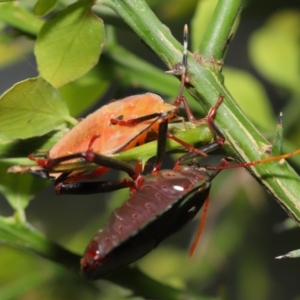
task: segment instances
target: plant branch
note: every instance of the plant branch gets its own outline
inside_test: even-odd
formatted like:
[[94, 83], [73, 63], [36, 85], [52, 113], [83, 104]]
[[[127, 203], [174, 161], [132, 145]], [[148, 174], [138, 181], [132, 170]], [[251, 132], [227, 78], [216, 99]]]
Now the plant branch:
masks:
[[0, 242], [7, 245], [20, 248], [29, 250], [41, 256], [51, 260], [64, 266], [68, 269], [74, 271], [72, 272], [78, 273], [79, 267], [80, 256], [76, 255], [54, 243], [49, 240], [34, 228], [28, 223], [24, 223], [20, 224], [14, 217], [8, 218], [0, 217]]
[[216, 60], [222, 60], [227, 46], [227, 42], [231, 32], [234, 23], [241, 8], [241, 4], [242, 0], [226, 0], [222, 1], [218, 1], [218, 2], [213, 15], [207, 27], [207, 29], [200, 44], [199, 51], [204, 58], [208, 60], [213, 57]]
[[[0, 217], [0, 243], [21, 249], [28, 250], [63, 266], [75, 274], [79, 275], [79, 268], [80, 256], [73, 253], [65, 249], [48, 239], [29, 224], [19, 223], [14, 217], [8, 218]], [[125, 287], [133, 290], [137, 294], [138, 294], [148, 298], [171, 300], [181, 299], [192, 296], [189, 292], [182, 290], [173, 288], [151, 278], [136, 268], [127, 267], [109, 277], [109, 280], [117, 284], [120, 284]], [[192, 299], [199, 300], [204, 298], [194, 295]]]
[[[224, 102], [219, 109], [216, 118], [216, 123], [226, 137], [226, 142], [224, 148], [228, 155], [245, 162], [250, 161], [259, 160], [271, 146], [246, 117], [238, 106], [229, 92], [222, 83], [212, 71], [204, 66], [200, 65], [190, 53], [188, 56], [188, 68], [191, 80], [189, 91], [199, 103], [203, 106], [206, 111], [215, 103], [221, 93], [225, 98]], [[143, 0], [105, 0], [98, 2], [110, 7], [119, 14], [138, 35], [145, 42], [151, 47], [169, 68], [173, 66], [182, 59], [182, 46], [172, 35], [168, 29], [157, 18]], [[277, 200], [290, 216], [300, 224], [300, 206], [299, 197], [300, 193], [299, 176], [287, 165], [283, 165], [275, 162], [256, 166], [250, 170], [253, 175]], [[213, 39], [219, 40], [217, 31]]]

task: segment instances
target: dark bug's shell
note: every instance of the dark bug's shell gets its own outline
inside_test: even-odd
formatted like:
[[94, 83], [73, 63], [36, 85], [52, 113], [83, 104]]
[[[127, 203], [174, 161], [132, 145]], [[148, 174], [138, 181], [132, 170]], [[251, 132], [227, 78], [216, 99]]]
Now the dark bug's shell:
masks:
[[180, 229], [193, 219], [204, 203], [209, 193], [210, 185], [209, 176], [205, 171], [186, 166], [181, 166], [180, 171], [166, 170], [162, 170], [159, 174], [153, 175], [145, 175], [143, 185], [120, 207], [115, 210], [108, 220], [104, 228], [97, 233], [88, 246], [81, 261], [81, 269], [83, 274], [86, 278], [94, 280], [108, 275], [123, 266], [125, 266], [135, 261], [149, 252], [154, 248], [163, 240]]

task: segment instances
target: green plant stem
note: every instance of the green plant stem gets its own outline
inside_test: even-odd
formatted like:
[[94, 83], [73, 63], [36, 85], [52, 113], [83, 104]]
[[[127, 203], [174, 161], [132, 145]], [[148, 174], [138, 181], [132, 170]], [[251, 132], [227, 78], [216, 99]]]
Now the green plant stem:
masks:
[[208, 25], [205, 33], [199, 47], [199, 52], [204, 58], [208, 60], [213, 57], [216, 60], [222, 60], [227, 42], [231, 32], [234, 23], [239, 12], [241, 8], [241, 0], [224, 0], [218, 2], [211, 20]]
[[[193, 95], [206, 111], [214, 104], [220, 95], [224, 95], [224, 102], [219, 109], [216, 118], [216, 123], [226, 137], [226, 142], [224, 148], [228, 155], [233, 157], [242, 161], [253, 161], [261, 159], [266, 149], [271, 146], [246, 117], [236, 103], [231, 95], [212, 71], [199, 64], [192, 55], [188, 55], [188, 69], [190, 74], [191, 84], [188, 91]], [[138, 35], [145, 42], [151, 47], [169, 68], [173, 66], [182, 59], [182, 46], [175, 39], [170, 32], [157, 18], [143, 0], [105, 0], [98, 2], [110, 7], [119, 14]], [[299, 177], [287, 164], [281, 165], [276, 162], [260, 165], [251, 169], [251, 174], [277, 199], [279, 203], [296, 222], [300, 225], [300, 207], [299, 198], [300, 192]], [[230, 24], [234, 24], [232, 19], [226, 21]], [[234, 18], [235, 14], [229, 14], [228, 17]], [[218, 40], [217, 35], [213, 38]]]
[[[194, 145], [198, 143], [205, 145], [212, 141], [213, 137], [212, 132], [208, 129], [206, 124], [202, 124], [197, 127], [189, 122], [185, 124], [187, 128], [185, 131], [183, 124], [174, 124], [170, 123], [169, 126], [170, 132], [176, 135], [176, 137], [190, 144]], [[157, 151], [157, 141], [152, 141], [138, 147], [133, 148], [126, 151], [113, 154], [112, 156], [120, 160], [125, 161], [129, 161], [135, 159], [146, 163], [148, 159], [155, 156]], [[166, 147], [166, 152], [179, 151], [181, 147], [183, 151], [186, 150], [175, 141], [170, 139], [168, 139]]]
[[0, 242], [10, 246], [16, 247], [29, 250], [41, 256], [51, 260], [64, 266], [68, 269], [76, 273], [79, 271], [79, 266], [80, 256], [76, 255], [54, 243], [49, 240], [34, 228], [28, 223], [23, 223], [21, 224], [13, 218], [8, 218], [0, 217]]

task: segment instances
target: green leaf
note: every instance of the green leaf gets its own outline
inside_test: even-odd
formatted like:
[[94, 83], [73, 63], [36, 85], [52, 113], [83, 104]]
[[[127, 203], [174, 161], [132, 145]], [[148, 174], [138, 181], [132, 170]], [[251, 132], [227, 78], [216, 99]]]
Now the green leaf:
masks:
[[67, 121], [75, 124], [77, 121], [70, 117], [67, 106], [56, 89], [43, 79], [39, 77], [25, 80], [14, 85], [11, 89], [4, 93], [0, 99], [0, 122], [1, 126], [0, 130], [0, 134], [8, 137], [12, 139], [20, 138], [23, 139], [45, 134], [53, 130]]
[[268, 132], [273, 131], [275, 119], [272, 113], [272, 108], [269, 101], [267, 94], [260, 82], [253, 77], [250, 73], [240, 70], [226, 67], [223, 72], [225, 79], [225, 84], [228, 89], [232, 94], [239, 105], [247, 116], [258, 126], [262, 129]]
[[36, 35], [39, 31], [43, 24], [43, 21], [27, 11], [26, 9], [21, 6], [19, 1], [12, 1], [14, 2], [6, 3], [0, 3], [0, 18], [9, 24], [27, 33], [34, 35]]
[[48, 20], [42, 28], [38, 36], [35, 51], [39, 70], [42, 76], [54, 86], [59, 87], [83, 75], [97, 63], [101, 52], [104, 40], [104, 29], [103, 22], [91, 12], [91, 8], [89, 3], [85, 1], [80, 1], [71, 5], [64, 9], [52, 18]]
[[266, 25], [252, 34], [249, 45], [249, 51], [252, 62], [259, 72], [269, 80], [275, 84], [295, 92], [300, 93], [300, 75], [299, 71], [300, 59], [300, 46], [299, 42], [300, 30], [300, 13], [295, 10], [288, 10], [277, 13], [270, 17]]
[[43, 16], [47, 14], [53, 10], [56, 6], [59, 1], [60, 0], [38, 0], [35, 5], [34, 8], [34, 13], [39, 16]]

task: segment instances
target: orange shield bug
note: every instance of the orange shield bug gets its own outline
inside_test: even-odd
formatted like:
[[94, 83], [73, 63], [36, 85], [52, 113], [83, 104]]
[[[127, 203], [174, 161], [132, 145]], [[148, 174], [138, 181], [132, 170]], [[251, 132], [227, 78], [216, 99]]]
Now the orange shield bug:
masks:
[[[150, 93], [128, 97], [118, 101], [113, 102], [102, 107], [83, 120], [71, 130], [51, 148], [46, 159], [36, 159], [32, 155], [29, 157], [37, 162], [38, 166], [15, 166], [9, 169], [10, 172], [22, 172], [27, 171], [36, 175], [47, 178], [56, 178], [55, 183], [56, 194], [81, 192], [73, 188], [79, 180], [99, 177], [109, 168], [90, 166], [83, 164], [76, 164], [76, 160], [70, 161], [75, 163], [68, 166], [65, 161], [62, 165], [57, 165], [57, 159], [67, 156], [70, 154], [92, 150], [93, 152], [108, 156], [115, 153], [127, 150], [141, 144], [145, 143], [147, 136], [151, 131], [158, 132], [159, 120], [162, 115], [169, 121], [176, 117], [181, 103], [183, 103], [190, 121], [195, 124], [206, 123], [210, 129], [214, 132], [215, 142], [219, 145], [224, 144], [224, 138], [222, 134], [215, 125], [213, 118], [224, 97], [220, 96], [215, 106], [211, 109], [206, 117], [200, 120], [196, 120], [189, 108], [187, 101], [182, 95], [186, 79], [187, 46], [188, 34], [187, 26], [185, 26], [184, 33], [184, 46], [183, 59], [182, 63], [177, 65], [176, 69], [168, 73], [182, 76], [181, 77], [179, 92], [172, 105], [164, 102], [162, 98], [156, 94]], [[181, 140], [172, 134], [168, 132], [167, 137], [174, 140], [183, 146], [189, 151], [198, 155], [207, 156], [204, 152]], [[95, 193], [94, 189], [84, 191], [87, 193]], [[90, 167], [93, 170], [86, 172]]]

